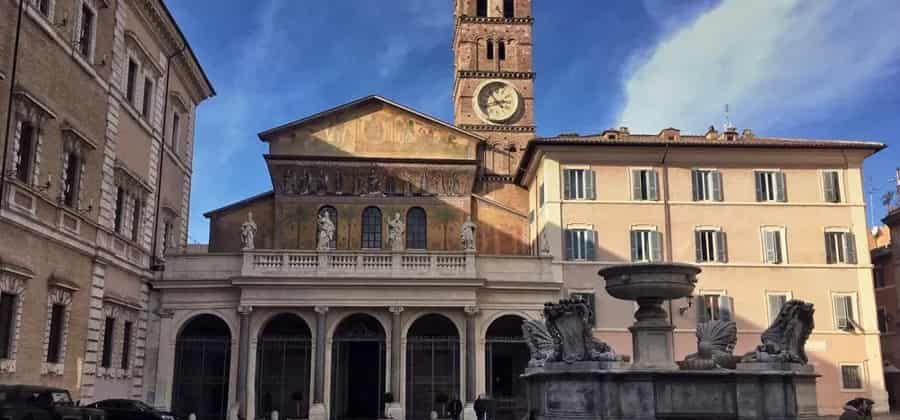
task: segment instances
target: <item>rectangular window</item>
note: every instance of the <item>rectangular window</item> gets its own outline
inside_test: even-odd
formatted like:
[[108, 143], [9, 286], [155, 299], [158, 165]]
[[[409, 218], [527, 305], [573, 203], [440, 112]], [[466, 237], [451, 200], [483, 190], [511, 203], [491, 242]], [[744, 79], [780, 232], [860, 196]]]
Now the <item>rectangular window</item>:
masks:
[[720, 172], [716, 170], [692, 170], [692, 181], [693, 201], [723, 201], [722, 180], [722, 176]]
[[81, 24], [78, 42], [79, 53], [86, 58], [90, 56], [91, 52], [93, 37], [95, 14], [86, 4], [82, 5]]
[[53, 304], [51, 312], [50, 333], [49, 335], [47, 357], [46, 362], [51, 363], [61, 363], [62, 338], [63, 338], [65, 320], [66, 306], [59, 304]]
[[644, 230], [638, 229], [631, 231], [631, 258], [633, 262], [657, 262], [662, 260], [661, 251], [661, 233], [654, 230]]
[[117, 193], [115, 207], [115, 232], [122, 233], [122, 227], [124, 218], [125, 204], [125, 199], [126, 195], [125, 190], [121, 187], [117, 187]]
[[715, 320], [719, 320], [721, 316], [719, 302], [720, 295], [716, 294], [706, 294], [702, 295], [703, 305], [706, 311], [706, 320], [709, 321]]
[[776, 319], [783, 305], [790, 299], [790, 295], [787, 293], [768, 293], [767, 298], [768, 320], [770, 324]]
[[846, 331], [851, 331], [858, 328], [858, 324], [856, 320], [854, 297], [852, 294], [833, 295], [833, 301], [835, 317], [835, 325], [838, 329]]
[[32, 166], [35, 137], [35, 127], [30, 122], [24, 121], [20, 123], [19, 145], [16, 158], [17, 165], [16, 168], [16, 179], [24, 183], [28, 183], [32, 172]]
[[50, 0], [38, 0], [37, 5], [38, 10], [40, 14], [46, 17], [49, 17], [50, 13]]
[[888, 333], [889, 331], [888, 315], [887, 310], [883, 307], [879, 307], [877, 311], [877, 317], [879, 332], [883, 334]]
[[10, 356], [12, 341], [14, 332], [13, 329], [15, 324], [16, 312], [16, 302], [17, 296], [9, 293], [2, 293], [0, 296], [0, 359], [8, 359]]
[[857, 264], [857, 256], [855, 242], [855, 236], [849, 232], [825, 232], [826, 263], [831, 264]]
[[842, 201], [841, 193], [839, 172], [835, 170], [822, 171], [824, 194], [825, 201], [831, 203], [838, 203]]
[[763, 230], [764, 263], [773, 264], [781, 264], [785, 263], [786, 246], [785, 244], [784, 231], [780, 228], [769, 228]]
[[129, 321], [125, 321], [123, 329], [123, 341], [122, 348], [121, 369], [128, 369], [130, 365], [130, 355], [131, 343], [132, 327], [133, 323]]
[[75, 208], [77, 204], [81, 163], [79, 158], [76, 153], [71, 152], [67, 154], [65, 180], [63, 187], [63, 201], [65, 205], [71, 208]]
[[658, 200], [658, 177], [656, 171], [651, 169], [636, 169], [632, 171], [632, 199], [639, 201], [654, 201]]
[[596, 305], [595, 293], [577, 292], [570, 295], [572, 299], [579, 299], [585, 302], [585, 303], [589, 308], [591, 312], [591, 316], [589, 318], [589, 323], [592, 327], [596, 326]]
[[154, 87], [153, 82], [150, 78], [145, 78], [144, 82], [144, 86], [142, 108], [142, 115], [145, 119], [149, 120], [150, 119]]
[[863, 389], [861, 367], [858, 365], [841, 365], [841, 387], [845, 390], [859, 390]]
[[129, 59], [128, 67], [127, 72], [127, 76], [126, 97], [129, 103], [134, 104], [136, 93], [136, 88], [138, 65], [134, 60]]
[[103, 345], [101, 362], [101, 366], [105, 368], [111, 367], [112, 361], [114, 337], [115, 319], [108, 316], [105, 320]]
[[563, 169], [564, 199], [569, 200], [596, 200], [596, 195], [595, 187], [596, 183], [596, 176], [594, 171], [587, 169]]
[[727, 262], [727, 250], [725, 237], [725, 233], [719, 230], [709, 229], [697, 229], [695, 233], [696, 262]]
[[176, 112], [173, 115], [172, 126], [172, 130], [170, 140], [170, 147], [174, 150], [172, 151], [177, 151], [176, 146], [177, 148], [180, 126], [180, 114]]
[[133, 202], [133, 214], [131, 236], [131, 240], [138, 241], [141, 228], [143, 224], [142, 221], [142, 209], [143, 203], [136, 197]]
[[585, 229], [566, 229], [565, 234], [566, 260], [585, 260], [590, 261], [595, 259], [596, 237], [596, 231]]
[[698, 323], [716, 320], [733, 320], [733, 299], [722, 292], [701, 292], [698, 298], [698, 304], [697, 311]]
[[779, 171], [755, 171], [756, 189], [756, 198], [758, 202], [786, 202], [785, 176], [783, 172]]

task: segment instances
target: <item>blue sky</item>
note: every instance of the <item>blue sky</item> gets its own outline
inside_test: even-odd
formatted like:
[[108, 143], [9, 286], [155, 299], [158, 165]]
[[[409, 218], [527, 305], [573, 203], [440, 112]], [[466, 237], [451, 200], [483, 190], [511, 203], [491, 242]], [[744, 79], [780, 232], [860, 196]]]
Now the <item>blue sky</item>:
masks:
[[[592, 133], [623, 124], [635, 131], [655, 133], [669, 125], [691, 133], [702, 133], [710, 124], [723, 125], [725, 104], [730, 104], [732, 121], [740, 128], [752, 128], [758, 135], [811, 138], [878, 140], [892, 146], [866, 161], [866, 188], [876, 190], [874, 212], [878, 219], [884, 212], [878, 198], [893, 187], [894, 169], [900, 165], [900, 2], [873, 0], [776, 0], [758, 1], [728, 0], [535, 0], [536, 107], [539, 135], [552, 135], [562, 132]], [[450, 94], [453, 80], [451, 41], [452, 0], [255, 0], [166, 0], [219, 94], [201, 105], [198, 111], [189, 242], [207, 242], [208, 226], [204, 212], [272, 188], [262, 157], [266, 146], [255, 137], [259, 131], [371, 94], [381, 95], [450, 122], [453, 118]]]

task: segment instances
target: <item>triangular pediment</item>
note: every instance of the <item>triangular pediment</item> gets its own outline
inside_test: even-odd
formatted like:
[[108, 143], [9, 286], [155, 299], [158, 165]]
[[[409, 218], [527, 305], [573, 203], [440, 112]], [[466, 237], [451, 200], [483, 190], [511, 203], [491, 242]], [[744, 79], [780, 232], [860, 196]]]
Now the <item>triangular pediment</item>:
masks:
[[383, 159], [462, 160], [475, 160], [478, 143], [484, 139], [476, 135], [434, 118], [378, 96], [370, 96], [264, 132], [259, 134], [260, 139], [270, 144], [269, 156], [360, 158]]

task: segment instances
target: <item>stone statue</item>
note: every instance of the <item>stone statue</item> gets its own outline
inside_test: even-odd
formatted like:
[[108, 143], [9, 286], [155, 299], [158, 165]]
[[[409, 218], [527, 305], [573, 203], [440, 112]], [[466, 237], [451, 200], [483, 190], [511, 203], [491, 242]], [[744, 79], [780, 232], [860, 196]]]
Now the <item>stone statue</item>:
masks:
[[460, 195], [460, 186], [459, 175], [456, 173], [450, 173], [447, 177], [447, 183], [446, 194], [450, 196], [455, 196]]
[[303, 176], [300, 181], [297, 194], [302, 195], [309, 195], [310, 193], [311, 185], [312, 181], [308, 170], [303, 170]]
[[562, 361], [568, 363], [572, 363], [580, 361], [618, 361], [622, 360], [609, 345], [593, 337], [593, 329], [590, 324], [591, 310], [585, 302], [579, 298], [561, 300], [557, 303], [545, 303], [543, 311], [545, 322], [527, 322], [523, 324], [523, 332], [531, 353], [531, 359], [528, 366], [542, 366], [548, 362]]
[[808, 360], [804, 349], [805, 344], [814, 327], [814, 305], [800, 300], [790, 300], [784, 304], [774, 322], [761, 336], [762, 343], [754, 351], [747, 354], [743, 357], [742, 362], [754, 362], [791, 363], [806, 364]]
[[542, 320], [525, 320], [522, 325], [523, 336], [529, 348], [531, 357], [528, 366], [531, 367], [543, 367], [547, 361], [552, 361], [556, 359], [558, 344], [547, 328], [546, 323]]
[[540, 255], [550, 255], [551, 253], [550, 245], [549, 240], [545, 232], [540, 233], [540, 250], [539, 248]]
[[309, 175], [307, 172], [307, 176], [309, 180], [308, 184], [308, 188], [310, 193], [318, 195], [324, 195], [327, 191], [328, 177], [326, 172], [324, 168], [320, 168], [318, 174]]
[[241, 236], [242, 246], [243, 250], [251, 250], [255, 249], [255, 235], [257, 231], [257, 226], [253, 218], [253, 212], [249, 211], [247, 220], [241, 225]]
[[403, 238], [405, 227], [404, 223], [399, 212], [395, 212], [393, 218], [388, 221], [388, 240], [389, 248], [394, 251], [402, 251], [404, 248]]
[[371, 168], [369, 174], [367, 178], [367, 194], [377, 194], [382, 192], [381, 180], [377, 173], [375, 168]]
[[300, 180], [295, 170], [293, 169], [289, 169], [284, 173], [283, 185], [283, 189], [285, 194], [298, 194], [300, 189]]
[[698, 352], [687, 355], [684, 361], [679, 363], [680, 368], [688, 370], [702, 370], [720, 368], [734, 369], [739, 358], [732, 355], [737, 341], [737, 333], [736, 322], [729, 320], [715, 320], [697, 324], [696, 334], [698, 342]]
[[318, 229], [319, 227], [317, 250], [327, 250], [334, 249], [336, 227], [334, 222], [331, 218], [331, 214], [326, 211], [321, 214], [318, 219]]
[[467, 251], [474, 251], [476, 248], [476, 244], [475, 231], [477, 227], [475, 223], [471, 220], [471, 216], [468, 216], [466, 221], [461, 225], [460, 238], [463, 249]]

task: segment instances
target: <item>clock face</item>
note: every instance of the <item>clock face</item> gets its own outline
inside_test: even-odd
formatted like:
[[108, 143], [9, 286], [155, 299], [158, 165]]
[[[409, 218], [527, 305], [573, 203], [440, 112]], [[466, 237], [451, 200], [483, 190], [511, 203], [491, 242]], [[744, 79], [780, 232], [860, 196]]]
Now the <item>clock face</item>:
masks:
[[515, 88], [511, 84], [501, 81], [491, 81], [481, 87], [478, 91], [475, 98], [475, 105], [482, 118], [492, 122], [499, 123], [507, 121], [517, 113], [520, 105], [520, 98], [518, 93]]

